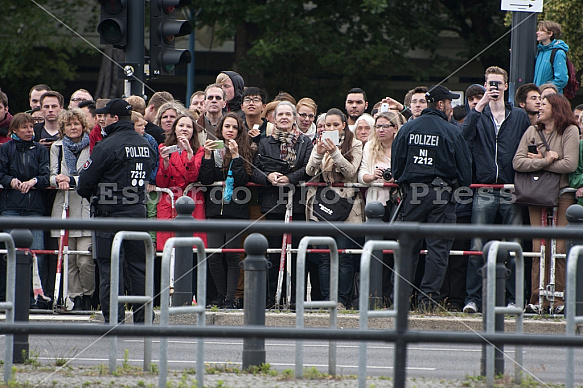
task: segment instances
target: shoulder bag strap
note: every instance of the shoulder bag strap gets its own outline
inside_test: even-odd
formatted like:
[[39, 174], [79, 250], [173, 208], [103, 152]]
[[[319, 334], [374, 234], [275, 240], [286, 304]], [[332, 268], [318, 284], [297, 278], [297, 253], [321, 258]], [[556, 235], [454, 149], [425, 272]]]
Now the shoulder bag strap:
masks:
[[545, 136], [543, 132], [544, 131], [538, 130], [539, 134], [540, 137], [547, 150], [547, 151], [551, 151], [551, 150], [548, 144]]

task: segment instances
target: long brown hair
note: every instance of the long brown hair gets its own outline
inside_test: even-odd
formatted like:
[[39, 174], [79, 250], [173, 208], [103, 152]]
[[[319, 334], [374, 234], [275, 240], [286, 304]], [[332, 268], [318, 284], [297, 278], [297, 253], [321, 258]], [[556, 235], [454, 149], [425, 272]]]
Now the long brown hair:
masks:
[[[251, 141], [249, 137], [248, 132], [241, 118], [235, 112], [229, 112], [222, 117], [217, 126], [217, 138], [224, 141], [225, 140], [222, 133], [223, 124], [226, 118], [232, 118], [236, 120], [238, 128], [237, 135], [234, 140], [237, 142], [239, 154], [243, 160], [245, 169], [248, 175], [252, 175], [253, 171], [252, 161], [254, 160], [255, 152], [251, 145]], [[225, 154], [223, 158], [223, 162], [222, 169], [225, 174], [228, 172], [232, 158], [230, 151], [226, 143], [225, 145]]]
[[347, 119], [343, 112], [336, 108], [331, 108], [326, 114], [326, 116], [333, 115], [339, 116], [342, 122], [345, 124], [344, 129], [344, 139], [340, 149], [342, 155], [348, 162], [352, 162], [353, 156], [351, 152], [352, 148], [352, 143], [354, 138], [354, 134], [350, 129], [348, 125]]
[[166, 136], [164, 143], [165, 146], [176, 145], [177, 143], [177, 137], [175, 132], [177, 124], [180, 119], [185, 117], [191, 119], [193, 128], [193, 133], [191, 138], [189, 142], [195, 155], [200, 146], [196, 128], [196, 120], [189, 114], [184, 112], [179, 115], [173, 123], [171, 131]]
[[[578, 122], [573, 114], [569, 100], [564, 95], [558, 94], [552, 94], [544, 97], [543, 100], [546, 99], [551, 106], [552, 110], [552, 115], [554, 123], [554, 130], [560, 135], [562, 135], [565, 129], [569, 126], [573, 125], [578, 126]], [[538, 128], [544, 131], [545, 125], [541, 122], [537, 121]]]

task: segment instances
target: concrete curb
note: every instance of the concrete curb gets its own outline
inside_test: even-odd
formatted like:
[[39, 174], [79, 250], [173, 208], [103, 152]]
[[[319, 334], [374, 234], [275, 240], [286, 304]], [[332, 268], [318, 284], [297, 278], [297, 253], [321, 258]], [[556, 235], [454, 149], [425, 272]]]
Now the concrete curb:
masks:
[[[453, 314], [449, 316], [426, 315], [409, 315], [409, 328], [413, 330], [426, 331], [452, 331], [467, 332], [474, 331], [478, 332], [482, 331], [482, 317], [480, 313], [470, 317], [466, 314]], [[535, 316], [524, 318], [524, 333], [537, 334], [566, 334], [566, 322], [564, 318], [546, 318]], [[65, 323], [103, 323], [102, 313], [86, 314], [30, 314], [30, 322]], [[244, 322], [244, 315], [242, 310], [235, 311], [207, 311], [206, 316], [206, 324], [210, 326], [242, 326]], [[266, 326], [289, 327], [296, 327], [296, 314], [289, 312], [266, 312]], [[307, 312], [305, 316], [305, 327], [321, 328], [329, 327], [329, 314], [320, 312]], [[359, 329], [359, 315], [355, 313], [338, 313], [338, 327], [348, 329]], [[395, 321], [391, 318], [375, 318], [369, 320], [369, 329], [392, 329]], [[196, 324], [196, 317], [192, 315], [174, 315], [170, 317], [170, 324], [191, 325]], [[515, 320], [508, 317], [505, 321], [505, 332], [511, 332], [515, 331]], [[159, 323], [159, 311], [155, 311], [156, 317], [154, 323]], [[131, 312], [126, 312], [127, 321], [131, 323]], [[0, 315], [0, 321], [5, 321], [5, 315]]]

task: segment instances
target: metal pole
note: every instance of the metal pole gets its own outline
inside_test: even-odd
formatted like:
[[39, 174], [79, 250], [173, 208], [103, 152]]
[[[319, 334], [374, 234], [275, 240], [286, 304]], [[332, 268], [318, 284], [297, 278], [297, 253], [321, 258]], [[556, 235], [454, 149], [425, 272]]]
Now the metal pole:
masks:
[[508, 102], [514, 102], [514, 95], [517, 88], [526, 83], [532, 82], [534, 78], [534, 66], [536, 51], [536, 32], [537, 20], [536, 13], [516, 11], [512, 13], [512, 23], [510, 61], [510, 68], [509, 91]]
[[[395, 273], [394, 278], [398, 292], [395, 297], [396, 301], [396, 307], [397, 315], [395, 319], [395, 331], [399, 332], [399, 337], [395, 340], [394, 363], [394, 388], [405, 388], [406, 384], [407, 348], [407, 343], [401, 335], [406, 333], [408, 329], [408, 317], [410, 306], [410, 289], [403, 274], [407, 274], [411, 272], [411, 257], [402, 257], [400, 273]], [[404, 233], [399, 236], [399, 246], [407, 246], [411, 244], [413, 239], [410, 234]]]
[[[15, 290], [18, 290], [15, 295], [14, 304], [14, 321], [18, 323], [29, 323], [29, 313], [31, 289], [31, 271], [32, 255], [28, 248], [30, 248], [33, 242], [33, 236], [30, 230], [26, 229], [15, 229], [9, 232], [14, 242], [15, 247], [20, 248], [16, 252], [16, 281]], [[23, 364], [29, 357], [29, 338], [28, 334], [19, 334], [14, 336], [13, 351], [13, 362]]]
[[192, 32], [189, 36], [189, 52], [190, 50], [192, 60], [187, 66], [187, 90], [186, 95], [185, 104], [188, 109], [189, 105], [190, 99], [195, 90], [195, 47], [196, 29], [195, 27], [196, 17], [191, 7], [188, 12], [190, 24], [193, 25]]
[[[383, 308], [382, 282], [383, 278], [383, 250], [375, 250], [372, 254], [372, 259], [370, 262], [370, 275], [369, 304], [368, 308], [372, 310]], [[382, 223], [382, 218], [384, 214], [384, 207], [380, 201], [369, 201], [365, 207], [365, 212], [367, 219], [366, 224], [378, 225], [380, 230]], [[383, 240], [382, 236], [376, 235], [367, 235], [365, 238], [365, 242]], [[359, 306], [360, 309], [364, 309], [364, 306]], [[361, 282], [363, 281], [361, 271]]]
[[[579, 227], [583, 225], [583, 206], [575, 204], [570, 206], [569, 207], [566, 212], [566, 218], [569, 223], [567, 227]], [[575, 302], [575, 312], [576, 316], [583, 316], [583, 286], [576, 287]], [[583, 285], [583, 266], [577, 266], [576, 279], [575, 285]], [[583, 245], [583, 238], [580, 240], [571, 239], [567, 241], [567, 254], [574, 245]]]
[[[174, 292], [172, 298], [172, 306], [184, 306], [191, 305], [193, 296], [192, 281], [193, 258], [192, 247], [181, 246], [175, 248], [174, 283]], [[177, 213], [176, 220], [193, 220], [192, 214], [195, 208], [195, 204], [193, 199], [187, 196], [182, 196], [176, 200], [175, 206]], [[192, 237], [192, 232], [176, 232], [176, 237]]]
[[[267, 239], [262, 234], [254, 233], [247, 237], [244, 243], [245, 252], [247, 256], [243, 262], [245, 277], [244, 282], [245, 286], [244, 293], [245, 306], [244, 313], [244, 326], [265, 326], [266, 285], [267, 287], [266, 274], [269, 262], [265, 259], [268, 245]], [[265, 339], [263, 338], [244, 339], [242, 357], [242, 366], [243, 370], [247, 370], [250, 366], [260, 366], [266, 362]]]
[[[496, 281], [495, 304], [497, 306], [502, 307], [506, 306], [506, 282], [511, 272], [505, 267], [505, 261], [508, 256], [508, 251], [501, 248], [498, 252], [496, 259]], [[499, 342], [494, 343], [495, 349], [495, 360], [494, 362], [495, 374], [504, 374], [504, 344]], [[495, 332], [504, 332], [504, 314], [496, 314], [495, 319]], [[483, 252], [487, 252], [486, 248]]]
[[131, 95], [144, 96], [144, 66], [145, 52], [144, 39], [145, 17], [145, 2], [142, 0], [128, 0], [128, 37], [126, 51], [126, 62], [134, 68], [133, 75], [129, 80]]

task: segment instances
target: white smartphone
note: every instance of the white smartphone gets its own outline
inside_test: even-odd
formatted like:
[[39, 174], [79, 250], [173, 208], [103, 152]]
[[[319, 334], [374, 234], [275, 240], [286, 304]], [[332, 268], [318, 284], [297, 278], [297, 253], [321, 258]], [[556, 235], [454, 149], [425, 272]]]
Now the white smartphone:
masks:
[[333, 143], [334, 145], [338, 145], [339, 143], [339, 135], [338, 131], [334, 130], [330, 131], [323, 131], [321, 135], [322, 142], [323, 141], [326, 139], [330, 139]]
[[379, 113], [389, 112], [389, 104], [387, 103], [382, 103], [380, 109]]
[[179, 149], [178, 145], [170, 145], [172, 146], [168, 146], [167, 149], [168, 153], [172, 153], [178, 151]]

